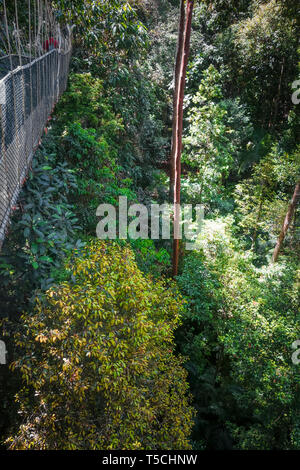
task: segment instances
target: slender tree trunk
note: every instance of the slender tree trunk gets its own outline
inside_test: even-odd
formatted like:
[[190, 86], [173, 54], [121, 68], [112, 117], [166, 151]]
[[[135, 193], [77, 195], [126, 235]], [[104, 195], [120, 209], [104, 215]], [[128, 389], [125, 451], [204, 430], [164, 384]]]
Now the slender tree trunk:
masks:
[[279, 254], [281, 248], [287, 232], [297, 205], [298, 200], [300, 196], [300, 180], [299, 180], [296, 185], [294, 193], [290, 203], [289, 204], [287, 212], [282, 226], [280, 234], [278, 238], [277, 243], [275, 247], [272, 259], [273, 264], [277, 261]]
[[[174, 188], [173, 192], [174, 196], [174, 230], [173, 253], [173, 276], [178, 275], [179, 247], [180, 208], [180, 188], [181, 166], [182, 140], [183, 118], [183, 105], [186, 76], [186, 72], [189, 55], [192, 20], [192, 16], [194, 4], [194, 0], [186, 0], [184, 24], [183, 39], [181, 46], [183, 52], [177, 51], [180, 56], [180, 65], [178, 68], [177, 91], [174, 101], [175, 105], [173, 120], [172, 153], [173, 161], [171, 171], [173, 175]], [[180, 47], [180, 42], [181, 32], [179, 36], [178, 46]]]
[[176, 145], [175, 138], [176, 134], [177, 112], [176, 100], [177, 100], [180, 69], [181, 62], [183, 50], [184, 35], [185, 15], [185, 0], [181, 0], [180, 9], [179, 27], [178, 34], [177, 47], [175, 63], [174, 74], [174, 81], [173, 104], [173, 113], [172, 136], [172, 142], [170, 160], [170, 180], [169, 197], [170, 203], [174, 203], [174, 190], [175, 168], [175, 153]]

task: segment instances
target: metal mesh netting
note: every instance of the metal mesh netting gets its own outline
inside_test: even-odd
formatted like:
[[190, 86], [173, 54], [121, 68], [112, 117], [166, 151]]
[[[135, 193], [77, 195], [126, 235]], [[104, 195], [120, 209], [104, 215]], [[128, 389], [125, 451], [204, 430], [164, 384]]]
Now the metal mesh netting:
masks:
[[[0, 140], [0, 248], [4, 237], [11, 210], [15, 204], [30, 165], [33, 154], [38, 144], [51, 111], [61, 95], [66, 89], [71, 51], [64, 53], [54, 49], [31, 62], [26, 57], [22, 58], [22, 65], [7, 74], [8, 69], [11, 65], [5, 57], [0, 61], [0, 121], [1, 127]], [[14, 65], [14, 56], [11, 61]]]

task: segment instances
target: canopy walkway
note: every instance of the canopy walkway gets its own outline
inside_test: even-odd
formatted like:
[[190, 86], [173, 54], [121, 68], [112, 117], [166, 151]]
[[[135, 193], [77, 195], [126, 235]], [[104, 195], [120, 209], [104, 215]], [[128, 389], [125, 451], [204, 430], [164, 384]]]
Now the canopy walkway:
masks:
[[[50, 11], [46, 2], [38, 2], [39, 9], [37, 12], [39, 21], [36, 22], [37, 35], [31, 44], [31, 32], [34, 28], [29, 23], [29, 42], [27, 38], [29, 53], [25, 54], [21, 47], [20, 34], [18, 28], [11, 33], [8, 26], [6, 9], [4, 12], [4, 18], [1, 26], [5, 34], [8, 53], [0, 58], [0, 167], [0, 249], [5, 236], [11, 212], [17, 201], [19, 193], [31, 164], [32, 159], [52, 110], [59, 98], [66, 88], [71, 54], [71, 42], [69, 29], [63, 36], [58, 25], [46, 23], [46, 15], [49, 21]], [[15, 54], [11, 43], [11, 35], [14, 35], [15, 47]]]

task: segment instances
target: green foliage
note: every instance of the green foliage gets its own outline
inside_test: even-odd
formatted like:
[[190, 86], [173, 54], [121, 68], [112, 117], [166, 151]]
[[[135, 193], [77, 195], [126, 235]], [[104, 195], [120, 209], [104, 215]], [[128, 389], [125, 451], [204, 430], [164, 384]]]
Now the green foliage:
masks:
[[[247, 449], [300, 449], [300, 441], [294, 439], [295, 432], [299, 425], [299, 385], [300, 381], [299, 368], [292, 363], [292, 344], [299, 335], [299, 296], [297, 292], [297, 277], [296, 266], [279, 265], [274, 268], [264, 269], [256, 273], [251, 267], [242, 278], [238, 267], [232, 266], [226, 277], [225, 284], [233, 287], [225, 293], [225, 301], [232, 319], [222, 325], [220, 339], [224, 346], [224, 353], [231, 358], [231, 379], [237, 388], [233, 393], [234, 402], [241, 419], [239, 423], [227, 420], [238, 448]], [[284, 290], [286, 297], [281, 296]]]
[[290, 84], [296, 75], [297, 69], [297, 39], [299, 32], [299, 26], [282, 0], [271, 0], [267, 2], [253, 2], [253, 14], [248, 18], [233, 26], [239, 69], [236, 78], [241, 88], [243, 97], [250, 105], [254, 106], [256, 120], [262, 123], [263, 127], [272, 127], [279, 128], [288, 108], [291, 109], [292, 103], [290, 97]]
[[273, 247], [286, 213], [288, 205], [300, 172], [299, 148], [293, 154], [289, 154], [280, 150], [280, 146], [277, 144], [272, 147], [271, 151], [254, 166], [251, 178], [247, 179], [236, 185], [235, 190], [235, 196], [237, 208], [236, 213], [238, 217], [238, 224], [242, 234], [251, 239], [254, 248], [257, 241], [271, 241], [271, 247]]
[[[7, 240], [3, 247], [0, 258], [2, 299], [6, 299], [8, 295], [24, 296], [26, 291], [39, 287], [45, 289], [53, 282], [52, 271], [61, 266], [61, 258], [76, 245], [80, 246], [80, 241], [76, 242], [76, 233], [79, 229], [78, 220], [75, 215], [74, 206], [69, 203], [68, 198], [70, 191], [76, 187], [76, 180], [73, 173], [65, 162], [61, 163], [57, 161], [56, 150], [53, 146], [53, 141], [49, 137], [44, 148], [40, 149], [36, 154], [32, 164], [32, 170], [20, 196], [18, 210], [15, 211], [14, 218]], [[22, 293], [18, 291], [20, 279], [22, 280]]]
[[291, 93], [291, 84], [297, 77], [297, 39], [299, 35], [299, 25], [296, 19], [297, 15], [293, 2], [274, 0], [264, 2], [256, 1], [241, 1], [229, 3], [223, 0], [204, 1], [195, 7], [194, 24], [194, 37], [192, 45], [192, 57], [189, 75], [188, 86], [192, 93], [196, 92], [204, 70], [213, 65], [221, 71], [223, 92], [226, 99], [240, 97], [242, 102], [247, 105], [257, 129], [263, 128], [269, 131], [282, 131], [285, 127], [288, 114], [292, 108]]
[[88, 48], [90, 53], [100, 58], [101, 62], [108, 66], [115, 60], [120, 58], [130, 60], [139, 56], [146, 43], [147, 36], [145, 27], [137, 17], [136, 13], [128, 1], [124, 0], [106, 0], [88, 1], [78, 0], [74, 1], [64, 0], [56, 0], [58, 15], [66, 23], [75, 25], [75, 43], [83, 49]]
[[[163, 126], [161, 114], [165, 109], [165, 105], [161, 99], [162, 94], [158, 87], [148, 77], [142, 66], [147, 43], [146, 28], [137, 17], [132, 2], [118, 1], [120, 2], [95, 2], [91, 3], [79, 2], [77, 7], [71, 7], [69, 14], [74, 15], [78, 28], [75, 28], [75, 48], [73, 62], [73, 70], [92, 73], [93, 78], [87, 81], [86, 85], [71, 87], [70, 92], [74, 94], [74, 101], [82, 99], [82, 94], [89, 98], [90, 92], [85, 93], [86, 88], [99, 77], [104, 85], [102, 91], [103, 96], [97, 99], [99, 103], [104, 102], [113, 112], [117, 123], [122, 123], [123, 133], [118, 133], [118, 160], [122, 167], [135, 184], [144, 188], [151, 183], [151, 178], [154, 160], [163, 160], [165, 156], [165, 138], [163, 134]], [[83, 109], [84, 101], [76, 114], [79, 116], [87, 114], [89, 108]], [[81, 23], [78, 16], [79, 10], [84, 14], [85, 22]], [[63, 2], [65, 10], [69, 2]], [[115, 133], [115, 129], [111, 129], [111, 135]], [[97, 127], [93, 121], [92, 127]], [[72, 120], [78, 118], [73, 115]], [[104, 126], [102, 122], [100, 128]]]
[[215, 221], [206, 221], [198, 243], [199, 253], [188, 258], [178, 282], [182, 292], [188, 297], [189, 309], [185, 315], [178, 339], [181, 351], [190, 355], [188, 367], [195, 406], [198, 412], [194, 440], [206, 441], [207, 448], [270, 449], [299, 449], [300, 444], [296, 437], [299, 426], [299, 368], [292, 363], [292, 344], [299, 336], [299, 282], [296, 265], [291, 262], [275, 266], [257, 268], [253, 265], [251, 253], [240, 251], [231, 233], [231, 219]]
[[154, 283], [149, 277], [144, 277], [135, 265], [133, 253], [127, 248], [99, 241], [88, 245], [80, 257], [69, 265], [73, 279], [47, 291], [45, 299], [38, 299], [33, 314], [22, 316], [21, 331], [15, 334], [15, 342], [19, 349], [18, 356], [12, 367], [20, 370], [24, 381], [24, 387], [18, 396], [23, 423], [16, 434], [9, 441], [12, 449], [187, 449], [193, 414], [187, 392], [186, 374], [181, 366], [181, 360], [174, 355], [173, 333], [180, 320], [183, 304], [172, 285], [169, 289], [162, 281]]
[[77, 185], [72, 198], [77, 204], [77, 214], [81, 219], [86, 233], [94, 235], [97, 223], [96, 214], [96, 210], [100, 203], [106, 202], [117, 205], [119, 195], [126, 195], [129, 200], [135, 199], [135, 195], [131, 188], [131, 180], [128, 178], [122, 178], [121, 167], [116, 164], [113, 148], [109, 146], [104, 137], [98, 138], [96, 130], [89, 128], [84, 130], [79, 123], [75, 123], [69, 125], [62, 135], [61, 144], [61, 149], [75, 170]]
[[[74, 174], [66, 163], [58, 162], [56, 143], [51, 132], [43, 141], [43, 145], [36, 153], [32, 163], [32, 168], [19, 198], [18, 205], [15, 209], [6, 239], [3, 245], [0, 255], [0, 317], [18, 321], [21, 312], [29, 309], [30, 300], [35, 294], [36, 289], [46, 289], [56, 281], [65, 279], [68, 274], [62, 266], [62, 260], [67, 259], [70, 250], [82, 245], [78, 233], [80, 229], [75, 213], [75, 207], [69, 203], [68, 198], [76, 182]], [[8, 370], [8, 366], [1, 366], [0, 383], [1, 402], [0, 406], [1, 422], [0, 428], [1, 436], [1, 445], [9, 427], [15, 425], [19, 421], [14, 396], [21, 386], [19, 374]], [[14, 346], [12, 338], [8, 336], [5, 340], [8, 351], [8, 361], [12, 359]], [[1, 339], [3, 339], [3, 332], [1, 327]]]
[[184, 139], [185, 147], [183, 161], [196, 170], [196, 175], [191, 178], [200, 185], [199, 198], [199, 203], [208, 202], [215, 198], [223, 179], [228, 175], [230, 167], [233, 162], [232, 154], [236, 151], [234, 144], [230, 138], [230, 134], [235, 132], [226, 125], [226, 120], [227, 112], [224, 106], [220, 101], [222, 97], [221, 85], [219, 84], [221, 76], [212, 65], [204, 72], [204, 76], [197, 93], [192, 99], [192, 106], [189, 113], [189, 123], [188, 136]]
[[69, 81], [69, 85], [67, 90], [62, 97], [56, 109], [56, 121], [62, 126], [67, 125], [71, 122], [79, 122], [83, 128], [95, 128], [107, 139], [109, 139], [109, 143], [114, 143], [116, 138], [119, 137], [124, 128], [121, 119], [115, 115], [110, 104], [104, 95], [103, 81], [98, 78], [91, 75], [91, 73], [78, 73], [80, 74], [71, 73]]
[[151, 274], [155, 278], [159, 277], [164, 274], [170, 269], [171, 263], [170, 255], [167, 250], [163, 248], [157, 249], [154, 244], [153, 240], [148, 239], [146, 240], [138, 239], [136, 240], [130, 240], [130, 244], [135, 254], [136, 263], [141, 271], [147, 274]]
[[158, 85], [150, 80], [148, 68], [139, 63], [129, 65], [117, 63], [110, 68], [110, 73], [105, 82], [107, 96], [116, 114], [121, 116], [126, 132], [124, 140], [121, 144], [119, 154], [119, 160], [122, 166], [133, 180], [136, 187], [147, 188], [151, 183], [153, 171], [156, 164], [166, 159], [166, 149], [168, 145], [165, 128], [164, 120], [166, 113], [166, 106], [164, 94]]
[[96, 210], [100, 203], [106, 202], [117, 205], [119, 195], [126, 195], [129, 200], [135, 200], [135, 194], [132, 188], [132, 180], [128, 178], [119, 162], [120, 142], [124, 136], [124, 127], [120, 118], [115, 115], [108, 100], [103, 94], [103, 85], [101, 80], [93, 77], [89, 74], [73, 74], [70, 79], [70, 85], [68, 90], [64, 95], [57, 109], [55, 124], [57, 131], [62, 134], [59, 138], [61, 158], [68, 161], [70, 166], [74, 169], [76, 180], [76, 188], [72, 193], [72, 200], [77, 207], [76, 211], [81, 220], [86, 234], [94, 235], [97, 223]]

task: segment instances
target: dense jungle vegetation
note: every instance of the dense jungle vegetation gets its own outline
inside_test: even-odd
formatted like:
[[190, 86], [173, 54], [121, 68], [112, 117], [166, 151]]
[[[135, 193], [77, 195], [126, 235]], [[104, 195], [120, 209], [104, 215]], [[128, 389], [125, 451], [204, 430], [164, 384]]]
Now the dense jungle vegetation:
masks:
[[96, 239], [96, 210], [100, 203], [118, 204], [118, 196], [127, 196], [129, 202], [142, 204], [163, 203], [169, 200], [169, 160], [171, 148], [174, 72], [180, 1], [172, 0], [57, 1], [53, 3], [61, 21], [74, 25], [73, 53], [68, 87], [55, 109], [19, 199], [7, 237], [0, 254], [0, 316], [3, 320], [1, 338], [7, 343], [9, 366], [0, 365], [0, 422], [1, 444], [5, 449], [216, 449], [300, 450], [300, 356], [292, 346], [300, 337], [299, 294], [300, 212], [296, 207], [276, 263], [271, 258], [300, 175], [299, 108], [292, 98], [300, 88], [299, 52], [299, 12], [297, 2], [286, 0], [205, 0], [195, 2], [184, 105], [181, 203], [205, 205], [205, 218], [196, 251], [187, 251], [181, 243], [179, 273], [174, 279], [171, 274], [172, 241], [147, 239], [106, 241]]

